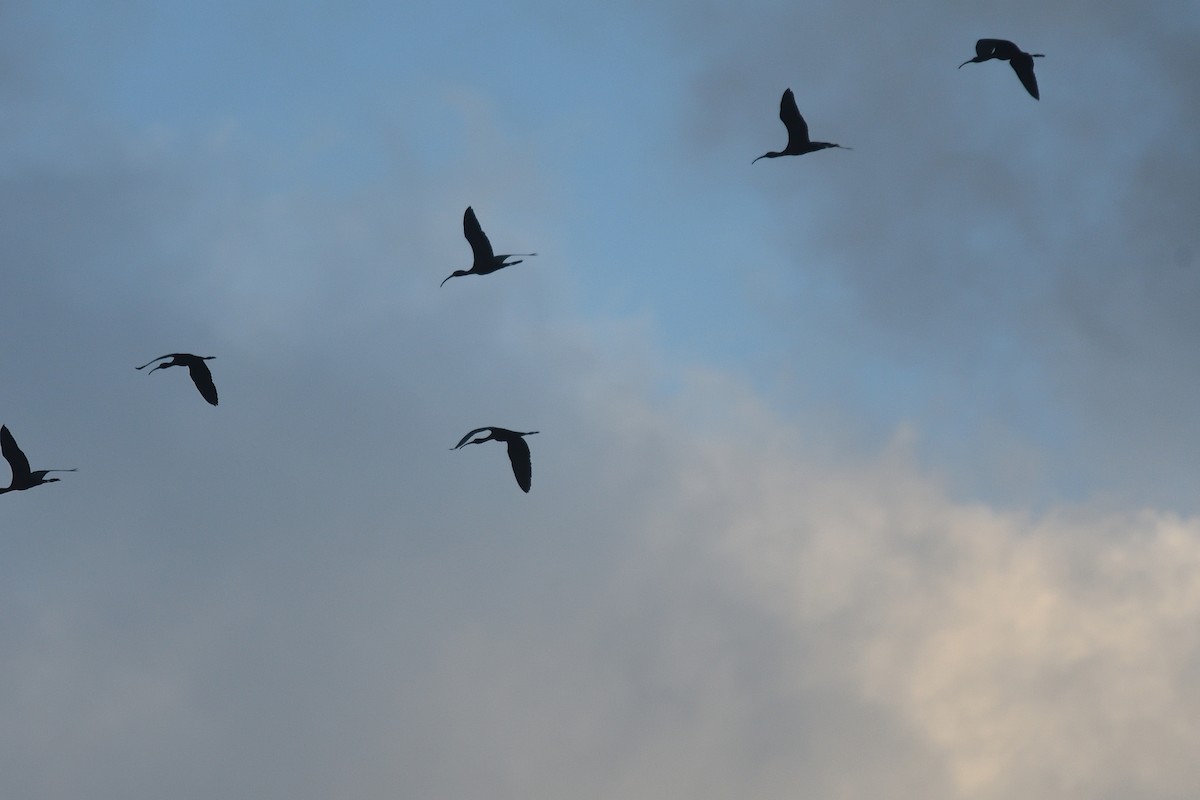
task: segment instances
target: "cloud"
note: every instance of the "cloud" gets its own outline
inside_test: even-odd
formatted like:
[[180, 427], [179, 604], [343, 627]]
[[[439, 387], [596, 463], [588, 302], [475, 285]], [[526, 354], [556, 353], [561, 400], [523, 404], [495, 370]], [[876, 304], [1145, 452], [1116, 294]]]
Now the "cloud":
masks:
[[[1117, 258], [1153, 247], [1176, 265], [1190, 161], [1175, 170], [1140, 143], [1092, 185], [1080, 170], [1102, 147], [1057, 162], [1030, 133], [1014, 164], [989, 152], [999, 136], [971, 103], [946, 112], [978, 140], [886, 165], [870, 152], [885, 137], [829, 90], [814, 96], [864, 135], [854, 161], [814, 168], [802, 190], [793, 173], [762, 173], [758, 193], [780, 201], [779, 248], [857, 312], [812, 340], [832, 374], [799, 361], [794, 380], [818, 398], [799, 410], [727, 369], [683, 366], [663, 347], [656, 318], [588, 317], [572, 301], [579, 265], [557, 254], [490, 278], [435, 285], [467, 255], [459, 224], [466, 203], [489, 208], [489, 231], [560, 255], [549, 221], [561, 199], [525, 144], [508, 140], [469, 87], [471, 154], [435, 174], [407, 148], [340, 132], [285, 147], [231, 115], [195, 130], [111, 121], [59, 98], [34, 110], [71, 121], [42, 142], [45, 116], [29, 116], [0, 182], [0, 248], [16, 269], [0, 294], [0, 338], [11, 346], [0, 391], [4, 417], [36, 465], [80, 467], [59, 485], [4, 496], [0, 562], [0, 786], [6, 796], [122, 798], [523, 797], [860, 798], [1184, 797], [1195, 784], [1199, 521], [1164, 504], [1060, 500], [1054, 435], [1061, 411], [1083, 409], [1071, 459], [1113, 447], [1112, 464], [1139, 466], [1187, 404], [1132, 419], [1127, 436], [1087, 438], [1100, 420], [1130, 412], [1129, 393], [1165, 391], [1161, 376], [1180, 363], [1187, 277], [1125, 276], [1145, 301], [1117, 314], [1121, 293], [1087, 271], [1118, 280]], [[486, 423], [533, 429], [533, 492], [516, 490], [501, 446], [448, 450], [464, 431]], [[222, 406], [208, 409], [178, 370], [147, 377], [131, 367], [175, 347], [211, 353]], [[960, 490], [959, 474], [1012, 474], [1027, 487], [1054, 477], [1049, 496], [994, 505]], [[339, 137], [371, 142], [384, 162], [372, 180], [336, 180]], [[1105, 387], [1100, 368], [1113, 361], [1152, 383], [1072, 404], [1070, 389]], [[1039, 209], [1066, 189], [1086, 199], [1049, 222], [1017, 203], [1031, 174]], [[1152, 99], [1140, 132], [1175, 145], [1172, 103]], [[762, 153], [720, 104], [711, 147], [739, 136], [738, 152]], [[989, 219], [957, 241], [940, 238], [969, 200]], [[1049, 126], [1059, 145], [1096, 113], [1072, 106]], [[882, 396], [902, 409], [875, 419], [887, 442], [855, 435]], [[1104, 225], [1115, 208], [1145, 215], [1127, 241]], [[927, 442], [969, 431], [956, 458], [929, 459]], [[1139, 204], [1161, 187], [1184, 202], [1176, 217]], [[1054, 392], [1067, 399], [1023, 427], [1012, 422]], [[1026, 255], [1045, 245], [1050, 266], [992, 245], [1011, 236]], [[1172, 75], [1187, 76], [1188, 55], [1175, 44], [1164, 58]], [[834, 176], [856, 162], [869, 168], [844, 191]], [[979, 419], [959, 410], [993, 390]], [[860, 67], [902, 83], [879, 58]], [[1081, 227], [1098, 237], [1073, 261]], [[908, 225], [888, 217], [901, 202], [914, 213]], [[1187, 433], [1166, 465], [1184, 464]], [[1022, 265], [1012, 285], [999, 267]]]
[[[785, 455], [754, 435], [752, 445], [719, 440], [678, 450], [674, 491], [657, 495], [634, 526], [634, 541], [609, 590], [588, 614], [562, 622], [544, 611], [512, 630], [475, 630], [451, 652], [453, 693], [479, 683], [456, 722], [484, 728], [469, 740], [489, 759], [502, 794], [538, 793], [558, 764], [583, 762], [586, 776], [604, 776], [600, 796], [647, 797], [668, 795], [772, 797], [782, 790], [859, 798], [891, 786], [903, 796], [1013, 798], [1052, 792], [1065, 797], [1180, 797], [1194, 784], [1195, 661], [1198, 643], [1192, 624], [1200, 607], [1200, 522], [1157, 512], [1119, 513], [1063, 508], [1035, 517], [957, 503], [915, 466], [903, 442], [874, 458], [833, 465]], [[739, 430], [753, 429], [755, 420], [738, 416]]]
[[815, 480], [778, 462], [765, 471], [774, 478], [802, 487], [790, 493], [748, 490], [766, 510], [734, 518], [723, 544], [749, 572], [747, 583], [805, 648], [792, 666], [799, 686], [829, 684], [882, 711], [937, 765], [948, 786], [924, 796], [1001, 798], [1037, 795], [1183, 797], [1196, 778], [1188, 756], [1200, 735], [1189, 722], [1200, 698], [1191, 690], [1198, 642], [1193, 626], [1200, 600], [1200, 523], [1158, 512], [1110, 513], [1063, 507], [1038, 517], [949, 502], [939, 487], [912, 470], [909, 458], [886, 453], [876, 462]]
[[[776, 341], [791, 342], [792, 360], [808, 365], [805, 396], [877, 421], [879, 437], [908, 420], [922, 426], [927, 458], [953, 464], [962, 495], [1021, 503], [1032, 487], [1009, 491], [999, 476], [974, 469], [975, 453], [1001, 439], [1020, 449], [1041, 449], [1044, 500], [1111, 492], [1127, 501], [1194, 509], [1194, 440], [1189, 403], [1200, 383], [1190, 346], [1199, 332], [1186, 300], [1200, 290], [1200, 272], [1193, 268], [1200, 163], [1191, 142], [1198, 90], [1193, 51], [1185, 43], [1198, 24], [1195, 15], [1171, 4], [1136, 14], [1119, 5], [987, 12], [929, 3], [890, 12], [863, 7], [772, 4], [682, 17], [679, 3], [654, 6], [680, 60], [693, 65], [678, 134], [687, 144], [678, 171], [692, 176], [697, 158], [712, 167], [694, 178], [697, 193], [756, 191], [742, 201], [757, 208], [740, 222], [749, 238], [772, 243], [775, 255], [753, 271], [793, 276], [766, 281], [759, 306]], [[783, 130], [774, 113], [780, 92], [791, 86], [814, 134], [856, 148], [776, 161], [757, 173], [724, 165], [776, 147]], [[1007, 36], [1037, 53], [1044, 100], [1029, 99], [1006, 66], [997, 62], [955, 70], [980, 36]]]
[[[852, 798], [885, 791], [928, 798], [1183, 796], [1194, 781], [1197, 640], [1192, 623], [1200, 609], [1200, 520], [1167, 514], [1063, 506], [1035, 516], [956, 501], [914, 458], [916, 432], [903, 431], [880, 453], [833, 455], [822, 435], [779, 419], [743, 388], [720, 374], [685, 375], [676, 394], [657, 397], [627, 356], [559, 336], [546, 351], [573, 354], [554, 363], [555, 404], [534, 447], [534, 493], [516, 492], [500, 450], [434, 456], [436, 435], [420, 446], [435, 481], [385, 463], [417, 447], [372, 449], [334, 438], [318, 444], [331, 464], [357, 457], [362, 472], [306, 476], [306, 440], [240, 496], [231, 482], [215, 482], [207, 499], [158, 511], [157, 536], [68, 537], [70, 553], [37, 557], [38, 572], [5, 578], [7, 688], [2, 697], [9, 785], [40, 794], [140, 797], [255, 793], [262, 797], [538, 795], [621, 797], [777, 797], [783, 791]], [[375, 414], [376, 388], [355, 413]], [[283, 410], [282, 430], [304, 412]], [[412, 425], [430, 426], [429, 408]]]

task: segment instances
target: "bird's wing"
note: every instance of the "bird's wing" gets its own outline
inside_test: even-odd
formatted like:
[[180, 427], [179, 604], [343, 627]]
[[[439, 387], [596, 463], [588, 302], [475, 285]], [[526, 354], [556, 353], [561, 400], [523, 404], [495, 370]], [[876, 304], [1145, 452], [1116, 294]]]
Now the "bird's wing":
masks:
[[1011, 66], [1025, 88], [1036, 99], [1040, 99], [1038, 87], [1034, 71], [1034, 63], [1032, 55], [1021, 53], [1008, 60]]
[[799, 112], [792, 90], [788, 88], [783, 94], [780, 105], [780, 118], [787, 129], [789, 135], [787, 150], [791, 150], [793, 146], [810, 142], [807, 124]]
[[190, 375], [195, 385], [201, 394], [208, 403], [215, 406], [218, 404], [218, 395], [209, 369], [203, 359], [197, 358], [193, 361], [189, 361], [188, 367]]
[[458, 449], [465, 445], [471, 437], [480, 432], [494, 430], [489, 427], [482, 427], [471, 431], [465, 435], [453, 449]]
[[479, 224], [472, 207], [468, 207], [464, 215], [464, 234], [472, 249], [475, 263], [479, 264], [488, 263], [495, 257], [491, 243]]
[[508, 442], [507, 451], [517, 483], [524, 492], [529, 493], [531, 485], [531, 456], [529, 448], [523, 437], [513, 437]]
[[24, 454], [18, 446], [6, 426], [0, 426], [0, 452], [11, 467], [13, 477], [12, 484], [18, 483], [18, 477], [28, 477], [31, 473], [29, 462]]
[[164, 359], [171, 358], [175, 358], [179, 356], [185, 354], [174, 353], [170, 353], [158, 357], [137, 368], [138, 370], [143, 369], [151, 364]]

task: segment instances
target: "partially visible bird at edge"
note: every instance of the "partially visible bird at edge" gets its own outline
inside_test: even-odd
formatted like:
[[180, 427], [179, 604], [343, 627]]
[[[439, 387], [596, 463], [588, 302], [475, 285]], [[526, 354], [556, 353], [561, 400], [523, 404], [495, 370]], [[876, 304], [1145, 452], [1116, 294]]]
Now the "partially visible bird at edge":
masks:
[[463, 220], [464, 234], [473, 251], [473, 266], [468, 270], [457, 270], [441, 282], [441, 286], [451, 278], [473, 274], [480, 275], [489, 274], [505, 267], [522, 263], [521, 259], [505, 263], [509, 257], [535, 257], [537, 253], [519, 254], [494, 254], [492, 246], [487, 236], [483, 231], [472, 207], [468, 206], [465, 212]]
[[0, 494], [15, 491], [24, 490], [47, 483], [60, 481], [62, 479], [45, 477], [48, 473], [55, 472], [77, 471], [74, 469], [55, 469], [32, 471], [27, 458], [15, 441], [7, 426], [0, 426], [0, 452], [11, 468], [12, 478], [7, 488], [0, 488]]
[[782, 95], [779, 116], [788, 131], [788, 141], [784, 150], [777, 152], [768, 152], [752, 161], [752, 163], [763, 158], [776, 158], [782, 156], [800, 155], [828, 148], [853, 149], [835, 143], [810, 141], [808, 126], [798, 109], [792, 90], [788, 88]]
[[171, 361], [158, 364], [148, 374], [158, 370], [176, 366], [187, 366], [192, 380], [202, 396], [208, 403], [214, 406], [218, 405], [218, 397], [211, 373], [205, 362], [216, 357], [202, 357], [185, 353], [174, 353], [160, 356], [135, 369], [141, 370], [157, 361], [170, 358]]
[[[468, 432], [452, 450], [456, 450], [467, 444], [475, 444], [490, 441], [506, 442], [508, 455], [517, 483], [524, 492], [529, 493], [531, 485], [531, 456], [529, 448], [523, 437], [538, 433], [538, 431], [528, 432], [519, 432], [497, 427], [482, 427]], [[484, 431], [490, 431], [487, 436], [471, 440], [471, 437]]]
[[1041, 54], [1032, 54], [1024, 52], [1011, 41], [998, 39], [979, 39], [976, 44], [976, 56], [960, 64], [958, 68], [970, 63], [978, 63], [992, 59], [1007, 60], [1021, 82], [1032, 97], [1040, 99], [1039, 91], [1035, 75], [1033, 58], [1045, 56]]

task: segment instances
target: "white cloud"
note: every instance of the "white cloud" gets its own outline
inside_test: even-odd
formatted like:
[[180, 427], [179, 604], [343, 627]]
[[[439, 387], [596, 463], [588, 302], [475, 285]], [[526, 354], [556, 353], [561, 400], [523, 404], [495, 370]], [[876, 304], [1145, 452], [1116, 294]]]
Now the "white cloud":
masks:
[[902, 444], [874, 459], [826, 470], [802, 458], [757, 458], [752, 451], [731, 447], [694, 476], [701, 483], [689, 496], [693, 516], [710, 520], [714, 573], [735, 564], [741, 574], [731, 582], [777, 620], [793, 654], [778, 690], [781, 695], [834, 689], [882, 711], [944, 770], [948, 787], [925, 797], [1016, 797], [1185, 796], [1198, 777], [1191, 755], [1200, 744], [1200, 693], [1195, 687], [1200, 640], [1194, 623], [1200, 613], [1200, 521], [1162, 513], [1057, 509], [1037, 518], [949, 501], [937, 482], [919, 473]]

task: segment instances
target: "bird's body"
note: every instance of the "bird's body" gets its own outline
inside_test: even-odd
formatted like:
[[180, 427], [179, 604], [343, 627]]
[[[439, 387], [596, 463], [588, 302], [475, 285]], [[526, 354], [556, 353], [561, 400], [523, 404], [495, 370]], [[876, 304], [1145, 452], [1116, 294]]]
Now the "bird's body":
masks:
[[[523, 437], [538, 433], [538, 431], [528, 432], [517, 432], [495, 426], [478, 428], [465, 435], [453, 449], [459, 449], [465, 445], [493, 441], [501, 441], [507, 443], [507, 451], [517, 483], [524, 492], [529, 493], [531, 485], [531, 456], [529, 448]], [[484, 431], [490, 432], [487, 436], [471, 440], [471, 436]]]
[[987, 60], [996, 59], [1008, 61], [1024, 87], [1033, 98], [1040, 99], [1039, 91], [1035, 75], [1033, 58], [1045, 56], [1041, 54], [1032, 54], [1024, 52], [1011, 41], [998, 39], [979, 39], [976, 44], [976, 57], [962, 63], [958, 68], [969, 63], [980, 63]]
[[10, 485], [6, 488], [0, 488], [0, 493], [23, 490], [47, 483], [60, 481], [56, 478], [50, 479], [45, 477], [49, 472], [76, 471], [75, 469], [58, 469], [31, 471], [28, 460], [16, 443], [8, 428], [0, 425], [0, 453], [10, 466], [12, 474]]
[[186, 366], [196, 387], [207, 402], [214, 406], [218, 405], [218, 395], [210, 371], [205, 362], [216, 357], [204, 357], [183, 353], [165, 354], [135, 369], [141, 370], [157, 361], [170, 358], [171, 361], [159, 364], [152, 369], [149, 374], [160, 369], [176, 366]]
[[828, 148], [852, 149], [838, 144], [826, 142], [815, 142], [810, 140], [807, 123], [799, 112], [792, 90], [788, 88], [783, 94], [780, 104], [780, 118], [788, 132], [788, 143], [783, 151], [766, 153], [753, 160], [752, 164], [762, 158], [773, 158], [792, 155], [800, 155]]
[[473, 274], [480, 275], [489, 274], [505, 267], [523, 263], [519, 260], [505, 263], [509, 257], [527, 257], [536, 256], [536, 253], [522, 254], [494, 254], [491, 243], [479, 224], [472, 207], [467, 207], [463, 220], [464, 234], [473, 251], [473, 266], [468, 270], [457, 270], [443, 280], [442, 285], [451, 278]]

